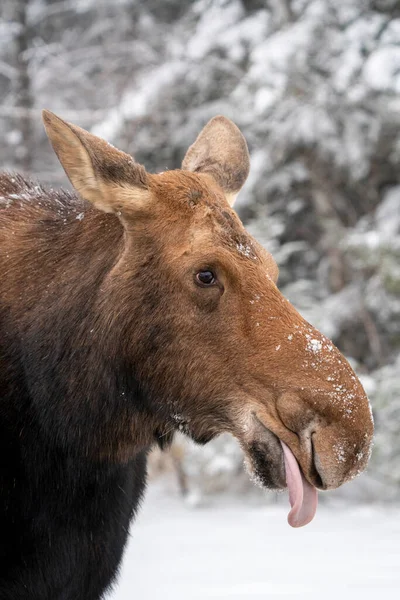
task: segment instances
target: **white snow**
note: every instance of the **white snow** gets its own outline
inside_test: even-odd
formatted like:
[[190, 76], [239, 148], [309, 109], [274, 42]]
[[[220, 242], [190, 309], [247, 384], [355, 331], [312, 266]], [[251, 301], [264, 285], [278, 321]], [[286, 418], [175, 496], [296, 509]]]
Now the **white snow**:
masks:
[[368, 85], [373, 89], [379, 91], [383, 91], [390, 90], [396, 93], [400, 93], [400, 79], [399, 75], [400, 51], [400, 47], [384, 47], [376, 50], [369, 58], [366, 62], [364, 68], [364, 77]]
[[162, 597], [173, 600], [200, 600], [224, 598], [233, 600], [247, 600], [258, 598], [271, 600], [287, 597], [297, 600], [309, 599], [338, 600], [375, 600], [379, 596], [389, 600], [397, 600], [400, 587], [400, 507], [365, 506], [336, 508], [321, 506], [312, 524], [297, 530], [291, 529], [286, 522], [288, 507], [273, 505], [256, 505], [244, 497], [240, 500], [219, 500], [218, 504], [198, 509], [190, 508], [179, 499], [167, 495], [157, 487], [151, 487], [138, 518], [131, 531], [132, 537], [126, 552], [118, 587], [108, 596], [108, 600], [155, 600]]
[[96, 135], [105, 139], [114, 139], [124, 125], [126, 119], [140, 118], [147, 114], [150, 104], [162, 95], [163, 88], [169, 84], [172, 85], [177, 78], [184, 73], [184, 63], [181, 61], [172, 61], [166, 65], [162, 65], [153, 69], [151, 73], [145, 73], [139, 79], [135, 88], [125, 93], [119, 106], [111, 110], [105, 120], [101, 123], [94, 127], [92, 132]]
[[307, 344], [307, 350], [316, 353], [320, 352], [322, 349], [322, 343], [320, 340], [314, 339], [310, 339]]
[[385, 239], [393, 237], [400, 231], [400, 186], [398, 185], [392, 187], [384, 194], [383, 199], [376, 211], [375, 216], [378, 231], [385, 237]]
[[[223, 33], [231, 29], [241, 17], [241, 13], [240, 6], [235, 3], [228, 4], [222, 0], [216, 0], [203, 8], [200, 19], [195, 32], [189, 41], [187, 48], [188, 57], [193, 60], [201, 60], [214, 46], [215, 40], [220, 38]], [[220, 19], [221, 9], [224, 10], [224, 19]], [[229, 36], [226, 41], [232, 46], [232, 41]], [[237, 43], [237, 34], [235, 41]]]
[[256, 261], [256, 257], [252, 248], [249, 244], [238, 243], [236, 247], [239, 253], [247, 258], [251, 258]]

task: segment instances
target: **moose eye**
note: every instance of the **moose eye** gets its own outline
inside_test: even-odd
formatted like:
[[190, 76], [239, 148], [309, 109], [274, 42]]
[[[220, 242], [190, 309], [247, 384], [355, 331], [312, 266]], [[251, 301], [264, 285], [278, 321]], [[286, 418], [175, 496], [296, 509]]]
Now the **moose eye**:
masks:
[[211, 286], [212, 285], [216, 282], [216, 278], [213, 272], [209, 270], [205, 270], [203, 271], [199, 271], [196, 275], [196, 282], [203, 287]]

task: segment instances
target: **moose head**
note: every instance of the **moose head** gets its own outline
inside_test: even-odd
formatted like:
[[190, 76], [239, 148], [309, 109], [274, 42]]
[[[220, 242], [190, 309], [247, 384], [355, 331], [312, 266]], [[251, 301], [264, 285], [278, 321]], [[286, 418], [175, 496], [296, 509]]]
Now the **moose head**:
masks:
[[249, 156], [245, 139], [232, 121], [220, 116], [210, 120], [188, 151], [180, 169], [151, 175], [129, 155], [45, 110], [44, 123], [54, 149], [75, 190], [98, 211], [114, 214], [110, 223], [122, 231], [113, 262], [99, 287], [96, 307], [105, 331], [118, 331], [119, 344], [111, 350], [104, 341], [105, 352], [131, 369], [141, 395], [140, 410], [135, 404], [135, 394], [131, 394], [132, 412], [136, 415], [129, 433], [132, 449], [150, 442], [179, 427], [198, 443], [205, 443], [224, 431], [238, 439], [256, 478], [268, 489], [288, 488], [292, 507], [288, 520], [294, 527], [308, 523], [316, 513], [317, 489], [334, 489], [363, 471], [367, 463], [374, 429], [368, 399], [351, 366], [330, 340], [303, 319], [277, 288], [278, 268], [272, 256], [246, 231], [232, 206], [249, 173]]

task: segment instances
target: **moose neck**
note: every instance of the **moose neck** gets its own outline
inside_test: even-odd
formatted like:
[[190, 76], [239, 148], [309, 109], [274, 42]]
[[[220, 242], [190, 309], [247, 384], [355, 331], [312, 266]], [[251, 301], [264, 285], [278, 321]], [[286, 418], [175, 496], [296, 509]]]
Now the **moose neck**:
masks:
[[[10, 298], [20, 299], [13, 307], [21, 328], [21, 344], [17, 351], [21, 354], [25, 369], [25, 394], [37, 415], [41, 415], [45, 422], [40, 424], [53, 443], [84, 456], [117, 462], [127, 461], [136, 453], [153, 442], [161, 423], [149, 411], [146, 395], [136, 378], [133, 365], [128, 362], [126, 352], [128, 341], [126, 328], [122, 329], [114, 315], [118, 313], [118, 307], [113, 304], [112, 289], [109, 303], [103, 288], [110, 272], [117, 263], [124, 249], [124, 231], [117, 217], [99, 212], [85, 205], [80, 207], [79, 201], [58, 205], [54, 202], [27, 207], [13, 236], [20, 234], [19, 247], [14, 243], [19, 259], [30, 256], [30, 260], [22, 260], [20, 264], [30, 264], [29, 271], [14, 272], [10, 284]], [[37, 269], [33, 269], [32, 253], [39, 247]]]

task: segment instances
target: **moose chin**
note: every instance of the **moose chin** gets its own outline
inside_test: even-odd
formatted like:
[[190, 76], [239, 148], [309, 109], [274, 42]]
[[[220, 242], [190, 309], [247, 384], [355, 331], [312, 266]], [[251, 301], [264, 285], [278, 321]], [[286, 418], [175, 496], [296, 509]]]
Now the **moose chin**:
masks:
[[151, 175], [129, 155], [45, 110], [43, 116], [46, 132], [75, 192], [48, 190], [18, 175], [0, 175], [0, 599], [5, 600], [99, 600], [116, 577], [131, 523], [145, 489], [147, 454], [153, 445], [167, 446], [181, 422], [191, 438], [202, 444], [225, 431], [238, 439], [255, 478], [267, 489], [289, 489], [291, 526], [303, 526], [313, 518], [317, 505], [317, 489], [333, 489], [356, 476], [367, 464], [374, 429], [367, 397], [351, 367], [332, 342], [304, 320], [277, 288], [278, 268], [273, 258], [245, 229], [231, 206], [249, 174], [249, 157], [246, 142], [235, 124], [221, 116], [212, 118], [189, 149], [180, 169]]

